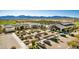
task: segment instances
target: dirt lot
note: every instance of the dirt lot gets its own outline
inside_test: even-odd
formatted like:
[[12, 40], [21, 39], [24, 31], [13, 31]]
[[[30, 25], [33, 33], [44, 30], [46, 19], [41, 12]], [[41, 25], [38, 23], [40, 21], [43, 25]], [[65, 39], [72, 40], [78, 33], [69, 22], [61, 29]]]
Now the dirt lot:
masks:
[[17, 49], [26, 48], [26, 46], [17, 38], [15, 34], [11, 33], [9, 34], [0, 34], [0, 49], [9, 49], [13, 47], [16, 47]]

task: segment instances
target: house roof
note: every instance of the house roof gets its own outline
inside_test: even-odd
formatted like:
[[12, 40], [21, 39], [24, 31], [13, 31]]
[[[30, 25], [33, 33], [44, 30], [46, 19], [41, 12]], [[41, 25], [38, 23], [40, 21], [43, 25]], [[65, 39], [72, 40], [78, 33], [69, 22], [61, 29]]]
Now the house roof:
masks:
[[68, 22], [63, 22], [65, 23], [60, 23], [65, 26], [70, 26], [75, 24]]
[[54, 25], [60, 29], [64, 29], [66, 27], [60, 24], [59, 24]]
[[10, 26], [10, 28], [15, 26], [11, 25], [4, 25], [4, 27], [9, 28]]

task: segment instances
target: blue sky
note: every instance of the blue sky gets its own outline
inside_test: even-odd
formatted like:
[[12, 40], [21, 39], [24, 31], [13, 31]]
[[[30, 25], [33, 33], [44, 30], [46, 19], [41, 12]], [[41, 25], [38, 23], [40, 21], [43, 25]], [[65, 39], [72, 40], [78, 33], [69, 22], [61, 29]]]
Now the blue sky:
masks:
[[79, 19], [79, 10], [0, 10], [0, 16], [11, 15], [18, 16], [19, 15], [23, 15], [36, 16], [65, 16], [74, 17], [78, 17]]

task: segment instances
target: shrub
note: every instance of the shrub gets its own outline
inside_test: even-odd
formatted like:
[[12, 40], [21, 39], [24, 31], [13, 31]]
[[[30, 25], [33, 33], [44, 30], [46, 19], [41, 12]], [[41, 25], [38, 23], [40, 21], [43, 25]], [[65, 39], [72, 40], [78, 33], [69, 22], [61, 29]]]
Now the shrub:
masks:
[[12, 49], [16, 49], [16, 47], [14, 46], [12, 47], [10, 48]]
[[73, 48], [79, 48], [79, 42], [75, 41], [72, 41], [68, 42], [68, 45], [72, 47]]
[[62, 37], [66, 37], [66, 35], [65, 34], [61, 34]]
[[70, 36], [74, 37], [74, 34], [70, 34]]
[[79, 35], [75, 35], [75, 37], [79, 39]]

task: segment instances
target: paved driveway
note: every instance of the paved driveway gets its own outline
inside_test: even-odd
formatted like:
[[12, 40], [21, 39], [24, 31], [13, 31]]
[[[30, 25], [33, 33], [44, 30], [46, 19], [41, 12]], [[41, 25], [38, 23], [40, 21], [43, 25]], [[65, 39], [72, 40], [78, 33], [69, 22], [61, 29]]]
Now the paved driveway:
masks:
[[25, 44], [13, 33], [10, 33], [6, 34], [0, 34], [0, 49], [9, 49], [13, 47], [16, 47], [18, 49], [27, 48]]

